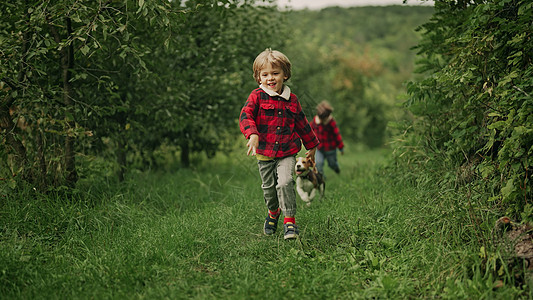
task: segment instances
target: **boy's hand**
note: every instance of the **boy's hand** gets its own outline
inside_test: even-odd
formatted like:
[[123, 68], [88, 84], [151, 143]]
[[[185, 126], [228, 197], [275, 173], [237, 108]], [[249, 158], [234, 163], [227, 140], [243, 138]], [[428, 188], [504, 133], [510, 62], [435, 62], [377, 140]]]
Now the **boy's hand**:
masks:
[[247, 155], [250, 155], [255, 156], [258, 145], [258, 135], [256, 134], [251, 134], [247, 143], [248, 151], [247, 150]]
[[313, 148], [306, 152], [306, 158], [308, 159], [310, 159], [314, 162], [312, 163], [315, 163], [315, 158], [316, 148], [317, 147]]

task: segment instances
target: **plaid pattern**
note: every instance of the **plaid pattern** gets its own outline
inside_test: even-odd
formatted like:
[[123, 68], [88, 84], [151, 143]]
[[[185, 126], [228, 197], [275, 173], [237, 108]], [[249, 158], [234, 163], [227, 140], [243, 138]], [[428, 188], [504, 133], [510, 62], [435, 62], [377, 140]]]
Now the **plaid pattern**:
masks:
[[318, 145], [318, 150], [325, 152], [328, 151], [332, 151], [337, 149], [342, 150], [344, 146], [340, 133], [335, 120], [332, 117], [327, 124], [320, 124], [319, 119], [316, 115], [311, 122], [311, 126], [318, 138], [321, 142], [319, 146]]
[[259, 142], [257, 153], [265, 156], [278, 158], [293, 155], [299, 152], [303, 143], [306, 149], [312, 149], [318, 145], [319, 141], [310, 126], [296, 96], [291, 93], [289, 99], [286, 100], [279, 96], [271, 96], [259, 87], [251, 92], [244, 106], [241, 111], [239, 124], [240, 129], [247, 140], [251, 134], [258, 134], [259, 138]]

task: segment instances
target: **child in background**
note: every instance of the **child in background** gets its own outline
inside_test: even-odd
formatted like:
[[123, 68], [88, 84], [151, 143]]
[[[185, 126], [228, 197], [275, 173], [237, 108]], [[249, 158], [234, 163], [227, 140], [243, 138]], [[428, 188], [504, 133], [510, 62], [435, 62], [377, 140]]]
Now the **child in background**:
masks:
[[344, 146], [340, 133], [335, 120], [331, 114], [333, 111], [333, 107], [326, 101], [323, 101], [316, 106], [317, 114], [313, 119], [311, 123], [312, 128], [321, 142], [316, 153], [316, 167], [320, 173], [324, 174], [324, 161], [327, 160], [329, 167], [333, 169], [338, 174], [340, 170], [337, 159], [337, 147], [342, 155]]
[[319, 141], [310, 126], [296, 96], [285, 83], [291, 76], [291, 64], [287, 57], [279, 51], [267, 49], [257, 56], [253, 64], [253, 76], [260, 86], [251, 92], [241, 111], [239, 123], [241, 131], [247, 140], [248, 154], [255, 155], [258, 161], [258, 166], [261, 179], [264, 198], [268, 211], [264, 226], [264, 234], [269, 235], [275, 234], [281, 211], [284, 215], [284, 239], [293, 239], [298, 237], [299, 233], [295, 220], [296, 208], [296, 197], [293, 176], [296, 154], [300, 151], [302, 142], [308, 151], [305, 156], [313, 160]]

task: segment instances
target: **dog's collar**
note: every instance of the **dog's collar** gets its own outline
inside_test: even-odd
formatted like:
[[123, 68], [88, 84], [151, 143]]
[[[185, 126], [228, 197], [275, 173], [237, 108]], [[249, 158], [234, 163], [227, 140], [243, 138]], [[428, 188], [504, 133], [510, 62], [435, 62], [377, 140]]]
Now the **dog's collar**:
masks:
[[311, 174], [310, 170], [305, 170], [307, 171], [300, 173], [302, 174], [296, 175], [299, 177], [303, 179], [308, 179], [309, 177], [310, 172]]

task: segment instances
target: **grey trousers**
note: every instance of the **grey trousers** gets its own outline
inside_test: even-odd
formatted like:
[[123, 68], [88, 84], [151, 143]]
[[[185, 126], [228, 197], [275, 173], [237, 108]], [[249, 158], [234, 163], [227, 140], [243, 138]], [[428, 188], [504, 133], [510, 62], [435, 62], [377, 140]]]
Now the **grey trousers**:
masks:
[[294, 182], [293, 175], [295, 163], [295, 156], [287, 156], [289, 157], [279, 158], [269, 161], [258, 161], [259, 172], [262, 180], [262, 186], [265, 202], [269, 210], [274, 211], [280, 208], [285, 216], [295, 216], [296, 212], [296, 196], [294, 188]]

